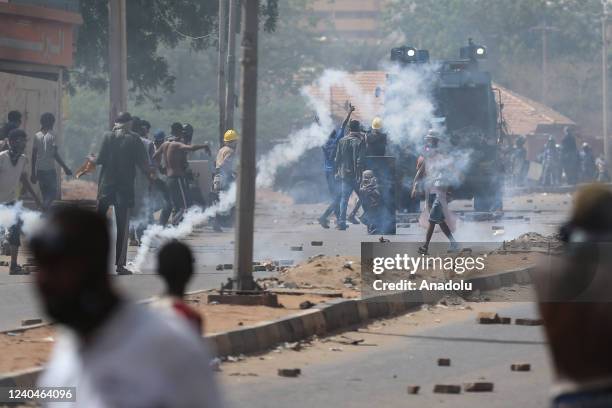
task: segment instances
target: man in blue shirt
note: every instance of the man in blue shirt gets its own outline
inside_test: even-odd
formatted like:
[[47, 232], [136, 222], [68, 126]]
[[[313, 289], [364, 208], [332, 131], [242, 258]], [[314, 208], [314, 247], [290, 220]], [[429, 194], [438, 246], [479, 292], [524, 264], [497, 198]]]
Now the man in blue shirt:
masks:
[[338, 182], [335, 177], [335, 159], [338, 142], [344, 137], [345, 130], [351, 116], [355, 109], [355, 107], [349, 104], [349, 111], [346, 118], [340, 127], [332, 131], [327, 141], [322, 147], [324, 158], [324, 169], [327, 182], [332, 201], [318, 221], [323, 228], [328, 229], [329, 227], [329, 223], [328, 219], [331, 214], [334, 213], [338, 221], [340, 197], [340, 191]]

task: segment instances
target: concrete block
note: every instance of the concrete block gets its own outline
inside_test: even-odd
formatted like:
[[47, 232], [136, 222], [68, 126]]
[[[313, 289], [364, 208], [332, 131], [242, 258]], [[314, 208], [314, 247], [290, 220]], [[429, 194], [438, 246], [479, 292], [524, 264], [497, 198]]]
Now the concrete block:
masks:
[[434, 387], [433, 391], [434, 393], [453, 394], [460, 394], [461, 392], [461, 386], [459, 385], [454, 385], [436, 384]]
[[297, 368], [292, 368], [294, 369], [278, 369], [277, 374], [278, 372], [278, 376], [285, 377], [289, 377], [293, 378], [297, 377], [302, 374], [301, 373], [301, 369]]
[[451, 365], [451, 359], [449, 358], [439, 358], [437, 361], [438, 366], [444, 366], [446, 367]]
[[511, 365], [511, 371], [522, 372], [526, 372], [531, 370], [531, 365], [528, 363], [516, 363]]
[[534, 319], [522, 318], [518, 318], [514, 321], [516, 325], [529, 326], [539, 326], [543, 324], [543, 320], [541, 319]]
[[415, 385], [408, 385], [407, 388], [408, 395], [409, 394], [415, 395], [419, 393], [420, 387], [421, 386]]
[[490, 382], [475, 382], [473, 383], [465, 383], [464, 386], [464, 391], [467, 392], [492, 392], [494, 389], [494, 384]]
[[476, 319], [479, 324], [497, 324], [501, 323], [501, 321], [500, 317], [497, 313], [491, 312], [481, 312], [477, 314], [477, 319]]

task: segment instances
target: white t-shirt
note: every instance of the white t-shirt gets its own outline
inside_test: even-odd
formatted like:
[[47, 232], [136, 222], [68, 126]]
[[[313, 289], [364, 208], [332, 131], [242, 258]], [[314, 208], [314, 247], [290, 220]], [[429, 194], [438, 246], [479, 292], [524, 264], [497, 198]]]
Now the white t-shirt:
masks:
[[43, 133], [40, 130], [35, 136], [34, 142], [37, 151], [36, 170], [46, 171], [55, 170], [55, 154], [56, 150], [55, 137], [51, 132]]
[[21, 175], [25, 172], [27, 161], [26, 156], [22, 154], [14, 166], [11, 160], [8, 149], [4, 151], [0, 152], [0, 203], [4, 204], [10, 202], [15, 201], [18, 197]]
[[85, 345], [73, 333], [63, 333], [55, 346], [46, 370], [38, 382], [41, 387], [76, 387], [76, 403], [50, 403], [49, 408], [70, 407], [95, 408], [145, 408], [154, 407], [177, 408], [216, 408], [221, 406], [219, 394], [209, 364], [209, 354], [201, 337], [194, 335], [193, 330], [180, 320], [166, 321], [144, 306], [126, 303], [98, 330], [92, 343]]

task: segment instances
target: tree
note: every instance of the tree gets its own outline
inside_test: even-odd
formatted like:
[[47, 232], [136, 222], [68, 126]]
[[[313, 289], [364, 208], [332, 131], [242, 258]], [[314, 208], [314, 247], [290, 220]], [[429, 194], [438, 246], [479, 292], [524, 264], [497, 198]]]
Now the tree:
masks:
[[[186, 41], [192, 50], [198, 51], [217, 44], [218, 20], [218, 1], [208, 0], [126, 0], [127, 28], [128, 79], [130, 83], [130, 92], [141, 103], [144, 99], [159, 100], [156, 91], [173, 92], [176, 77], [170, 72], [168, 60], [158, 52], [163, 48], [173, 48]], [[79, 29], [75, 62], [75, 69], [70, 72], [71, 86], [83, 86], [99, 91], [105, 90], [108, 82], [108, 0], [81, 0], [80, 7], [84, 23]], [[273, 31], [278, 17], [278, 9], [277, 0], [268, 0], [262, 3], [261, 11], [264, 18], [264, 26], [267, 31]]]

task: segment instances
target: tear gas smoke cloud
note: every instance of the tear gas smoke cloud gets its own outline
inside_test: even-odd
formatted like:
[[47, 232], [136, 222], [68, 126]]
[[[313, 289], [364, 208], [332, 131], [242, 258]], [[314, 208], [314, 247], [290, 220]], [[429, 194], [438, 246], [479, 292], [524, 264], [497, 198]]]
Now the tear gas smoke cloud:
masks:
[[0, 205], [0, 228], [7, 229], [11, 227], [17, 223], [19, 219], [22, 221], [22, 231], [26, 237], [30, 236], [42, 225], [42, 220], [41, 213], [37, 211], [34, 211], [24, 208], [22, 202], [18, 202], [12, 206]]

